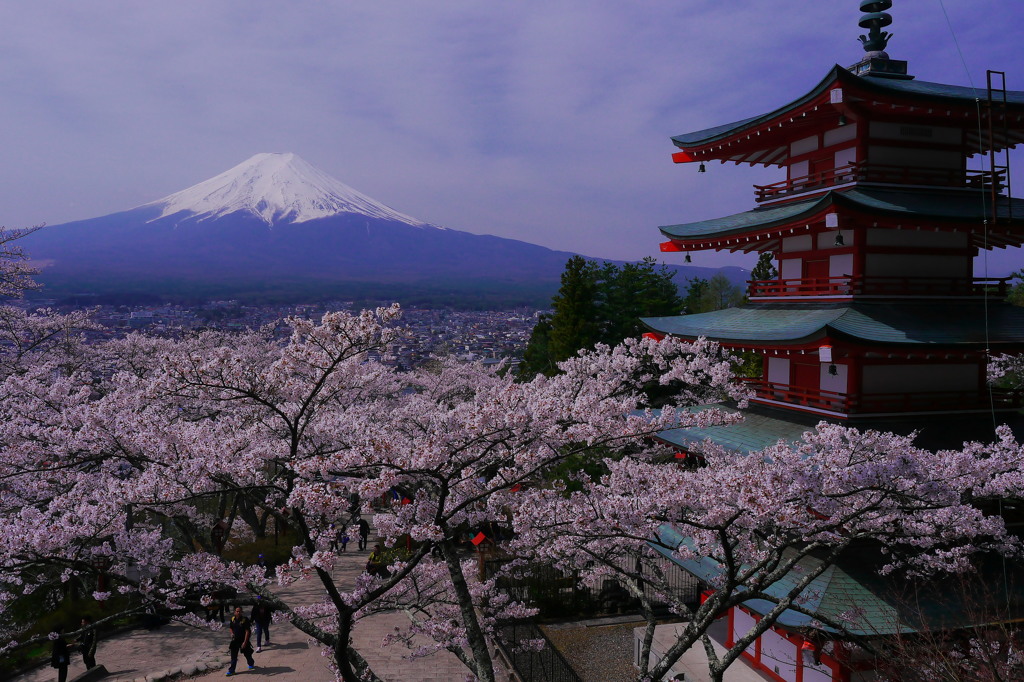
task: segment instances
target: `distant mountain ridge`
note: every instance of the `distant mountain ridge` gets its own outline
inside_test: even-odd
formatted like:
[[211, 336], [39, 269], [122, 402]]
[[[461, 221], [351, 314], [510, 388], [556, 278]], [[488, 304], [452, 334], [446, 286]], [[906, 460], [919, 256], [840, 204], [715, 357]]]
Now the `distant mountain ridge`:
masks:
[[[143, 293], [189, 298], [226, 297], [297, 300], [362, 297], [402, 300], [402, 296], [478, 297], [506, 303], [546, 302], [557, 288], [566, 261], [573, 255], [517, 240], [442, 228], [405, 215], [323, 173], [293, 154], [258, 154], [226, 172], [154, 202], [106, 216], [47, 227], [23, 238], [22, 246], [42, 268], [40, 278], [48, 296], [87, 292], [106, 294], [114, 292]], [[686, 267], [682, 277], [714, 275], [716, 269]], [[742, 279], [744, 271], [733, 267], [730, 279]]]

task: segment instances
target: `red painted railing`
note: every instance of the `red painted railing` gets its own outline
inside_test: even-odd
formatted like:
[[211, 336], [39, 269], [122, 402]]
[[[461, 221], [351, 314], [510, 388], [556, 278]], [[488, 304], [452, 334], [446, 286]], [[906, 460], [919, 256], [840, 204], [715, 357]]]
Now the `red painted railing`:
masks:
[[748, 388], [754, 391], [756, 398], [784, 402], [789, 404], [827, 410], [844, 414], [848, 414], [851, 403], [849, 395], [840, 393], [819, 390], [768, 382], [762, 378], [741, 378]]
[[1006, 173], [1002, 169], [996, 172], [976, 170], [921, 168], [879, 165], [855, 162], [846, 165], [767, 185], [754, 185], [756, 202], [761, 202], [853, 182], [971, 188], [989, 187], [994, 176], [998, 192], [1005, 185]]
[[1009, 278], [937, 278], [915, 277], [857, 277], [841, 276], [824, 278], [783, 279], [748, 281], [748, 293], [751, 298], [764, 297], [797, 296], [863, 296], [867, 295], [888, 296], [961, 296], [970, 297], [987, 295], [1003, 298], [1007, 295]]
[[998, 410], [1021, 409], [1024, 405], [1024, 389], [993, 389], [990, 396], [989, 391], [964, 391], [893, 393], [858, 395], [851, 395], [768, 382], [759, 378], [755, 379], [741, 379], [755, 394], [755, 398], [844, 414], [865, 414], [944, 411], [968, 411], [992, 407]]

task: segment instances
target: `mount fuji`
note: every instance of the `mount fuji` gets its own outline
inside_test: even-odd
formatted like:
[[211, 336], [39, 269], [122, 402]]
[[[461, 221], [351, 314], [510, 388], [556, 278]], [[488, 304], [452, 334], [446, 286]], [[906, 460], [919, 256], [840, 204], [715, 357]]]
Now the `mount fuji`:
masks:
[[449, 299], [476, 299], [478, 304], [544, 302], [554, 292], [567, 259], [574, 255], [515, 240], [446, 229], [400, 213], [320, 171], [292, 153], [256, 155], [224, 173], [159, 200], [107, 216], [45, 227], [19, 241], [41, 270], [39, 277], [48, 296], [87, 292], [97, 294], [145, 293], [174, 298], [232, 297], [271, 300], [344, 298]]

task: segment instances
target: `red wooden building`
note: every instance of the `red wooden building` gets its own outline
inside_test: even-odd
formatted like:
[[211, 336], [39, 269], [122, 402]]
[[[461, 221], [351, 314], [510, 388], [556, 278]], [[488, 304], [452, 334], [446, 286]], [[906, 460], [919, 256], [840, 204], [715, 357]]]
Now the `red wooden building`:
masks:
[[[763, 356], [762, 377], [750, 380], [756, 396], [745, 423], [732, 426], [676, 430], [662, 434], [664, 441], [682, 450], [707, 439], [743, 454], [783, 440], [795, 440], [821, 418], [890, 431], [922, 430], [937, 437], [925, 446], [960, 446], [971, 423], [986, 424], [991, 437], [990, 411], [1018, 411], [1024, 405], [1021, 392], [989, 387], [985, 371], [990, 354], [1024, 352], [1024, 308], [1006, 304], [1007, 280], [973, 277], [973, 260], [981, 250], [1021, 246], [1024, 241], [1024, 201], [1011, 198], [1007, 150], [1024, 140], [1024, 92], [1005, 90], [1002, 74], [991, 73], [986, 90], [919, 81], [908, 75], [906, 63], [890, 59], [885, 52], [888, 0], [863, 0], [861, 27], [868, 29], [863, 60], [847, 69], [835, 65], [808, 93], [769, 112], [732, 123], [674, 137], [676, 163], [704, 166], [714, 161], [779, 167], [780, 181], [754, 188], [755, 209], [721, 218], [661, 227], [663, 252], [687, 253], [709, 249], [771, 254], [779, 272], [775, 279], [749, 282], [749, 303], [715, 312], [643, 320], [653, 333], [691, 339], [704, 336], [732, 349], [755, 352]], [[786, 682], [865, 681], [873, 676], [841, 653], [809, 659], [805, 651], [818, 649], [804, 635], [813, 625], [797, 614], [787, 614], [745, 653], [746, 660], [773, 679]], [[869, 605], [858, 636], [887, 636], [929, 626], [898, 621], [863, 571], [857, 557], [844, 557], [816, 593], [823, 609]], [[729, 615], [727, 645], [773, 605], [753, 600]], [[682, 568], [705, 580], [712, 578], [707, 562], [681, 562]]]
[[764, 356], [763, 377], [753, 382], [759, 403], [844, 419], [1021, 408], [1021, 393], [988, 388], [985, 374], [987, 353], [1024, 351], [1024, 310], [1004, 303], [1007, 280], [972, 277], [972, 261], [980, 250], [1020, 246], [1024, 240], [1024, 201], [1010, 198], [1006, 164], [999, 164], [1001, 152], [1024, 140], [1024, 91], [986, 90], [917, 81], [906, 75], [905, 63], [889, 59], [875, 52], [849, 70], [836, 66], [809, 93], [768, 113], [734, 123], [674, 137], [676, 163], [705, 164], [712, 161], [757, 164], [785, 169], [784, 180], [754, 189], [756, 209], [717, 219], [662, 227], [662, 251], [688, 252], [712, 249], [773, 254], [779, 278], [749, 283], [749, 305], [710, 313], [644, 320], [655, 333], [691, 338], [706, 336], [732, 348], [756, 351]]

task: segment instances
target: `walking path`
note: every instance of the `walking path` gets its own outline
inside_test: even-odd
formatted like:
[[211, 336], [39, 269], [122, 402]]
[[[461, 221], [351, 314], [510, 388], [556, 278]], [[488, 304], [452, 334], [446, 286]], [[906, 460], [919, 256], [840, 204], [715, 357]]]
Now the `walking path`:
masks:
[[[174, 623], [153, 631], [137, 629], [100, 640], [96, 658], [110, 672], [103, 680], [146, 682], [181, 676], [187, 679], [225, 675], [228, 662], [229, 630], [211, 631]], [[409, 624], [403, 613], [376, 614], [359, 621], [353, 633], [353, 642], [383, 682], [452, 682], [464, 680], [469, 670], [453, 655], [445, 650], [417, 660], [406, 660], [407, 650], [402, 646], [381, 647], [382, 638]], [[286, 622], [270, 626], [273, 643], [254, 655], [256, 670], [246, 670], [244, 658], [239, 661], [236, 676], [274, 676], [282, 680], [300, 680], [304, 682], [332, 682], [334, 678], [318, 645]], [[351, 550], [340, 555], [333, 575], [341, 586], [349, 586], [364, 568], [368, 553]], [[283, 597], [294, 603], [314, 603], [323, 593], [323, 588], [317, 579], [297, 583], [281, 591]], [[56, 679], [56, 669], [45, 666], [15, 678], [24, 682], [50, 682]], [[79, 654], [74, 654], [68, 680], [86, 670]], [[247, 616], [251, 607], [243, 607]]]
[[[222, 677], [227, 670], [229, 629], [214, 631], [173, 623], [152, 631], [137, 628], [100, 640], [96, 658], [110, 673], [102, 679], [126, 682], [153, 682], [167, 678], [190, 679]], [[400, 613], [376, 614], [359, 621], [353, 633], [353, 643], [383, 682], [463, 682], [469, 670], [451, 653], [444, 651], [413, 660], [406, 659], [408, 651], [402, 645], [380, 646], [384, 637], [409, 624], [406, 616]], [[253, 675], [305, 682], [333, 682], [334, 678], [318, 645], [289, 623], [271, 625], [272, 644], [255, 654], [256, 669], [248, 671], [243, 657], [239, 662], [236, 674], [256, 681]], [[574, 660], [584, 681], [631, 680], [632, 627], [624, 628], [614, 642], [585, 642], [605, 629], [568, 624], [551, 628], [550, 633], [570, 659], [593, 659], [600, 671], [596, 677], [588, 674], [589, 667]], [[353, 550], [339, 555], [334, 574], [337, 583], [344, 588], [351, 585], [364, 568], [368, 553]], [[320, 600], [324, 589], [318, 580], [310, 579], [279, 590], [289, 603], [309, 604]], [[686, 672], [686, 680], [708, 680], [706, 659], [700, 646], [687, 652], [676, 667]], [[736, 682], [761, 682], [767, 678], [738, 662], [728, 671], [726, 679]], [[56, 670], [45, 665], [15, 679], [24, 682], [51, 682], [56, 679]], [[69, 671], [69, 680], [86, 670], [79, 654], [75, 653]], [[612, 676], [611, 660], [627, 663], [619, 676]], [[589, 636], [571, 635], [569, 630], [581, 631]], [[252, 607], [243, 607], [246, 616]]]

